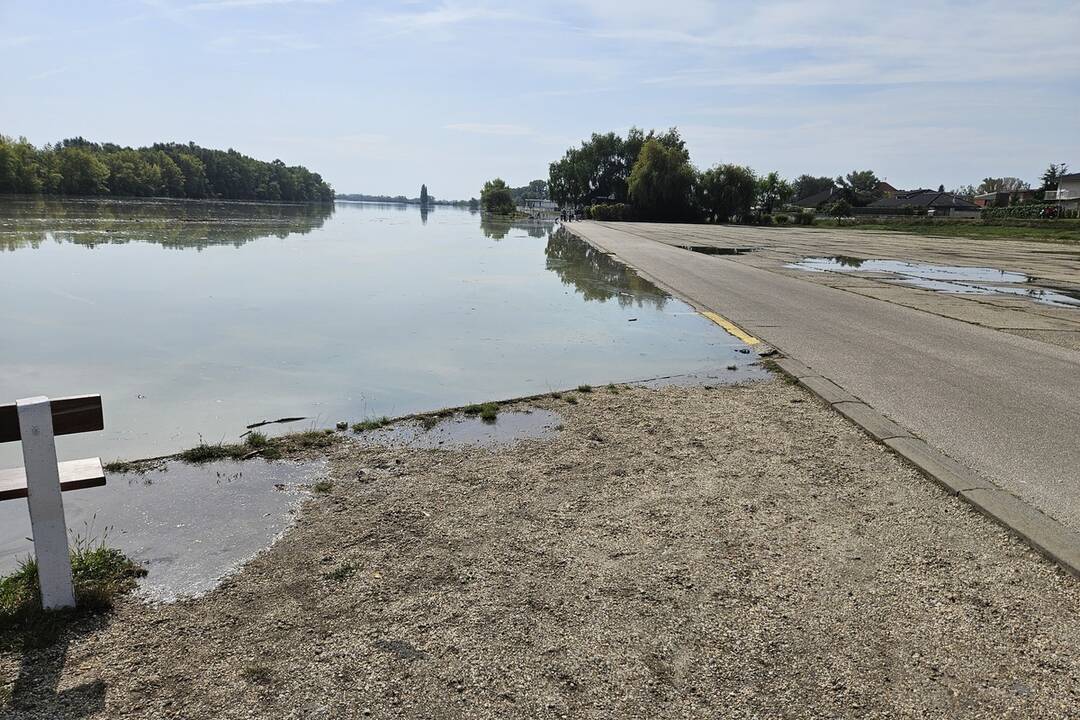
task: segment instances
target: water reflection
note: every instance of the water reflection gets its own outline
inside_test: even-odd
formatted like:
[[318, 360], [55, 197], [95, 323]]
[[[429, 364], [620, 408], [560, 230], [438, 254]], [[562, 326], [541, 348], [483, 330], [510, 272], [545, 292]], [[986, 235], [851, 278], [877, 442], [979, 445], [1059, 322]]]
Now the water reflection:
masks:
[[420, 215], [422, 224], [426, 225], [428, 221], [428, 216], [431, 209], [426, 205], [420, 205]]
[[[0, 402], [37, 394], [56, 396], [95, 392], [106, 398], [106, 431], [64, 438], [61, 451], [71, 457], [137, 458], [166, 454], [205, 441], [233, 441], [255, 420], [302, 416], [315, 427], [372, 416], [391, 416], [577, 386], [693, 372], [751, 360], [733, 349], [738, 343], [685, 306], [572, 236], [533, 222], [502, 222], [504, 243], [486, 239], [477, 216], [447, 206], [430, 213], [425, 227], [415, 206], [345, 203], [325, 221], [313, 208], [212, 203], [155, 203], [0, 201], [0, 218], [36, 223], [50, 238], [81, 225], [117, 227], [124, 242], [89, 252], [75, 242], [49, 242], [36, 251], [0, 253], [0, 322], [7, 351], [0, 362]], [[201, 248], [211, 237], [233, 241], [278, 232], [288, 237], [246, 243], [241, 253], [226, 245], [193, 252], [161, 252], [159, 244]], [[0, 444], [0, 467], [20, 465], [19, 447]]]
[[570, 285], [588, 301], [605, 302], [614, 299], [623, 307], [648, 305], [658, 310], [663, 308], [667, 301], [667, 296], [654, 285], [640, 277], [636, 272], [560, 227], [550, 235], [545, 249], [547, 269], [555, 272], [564, 284]]
[[293, 234], [305, 234], [321, 227], [335, 210], [331, 204], [276, 204], [194, 201], [144, 201], [101, 199], [62, 200], [38, 198], [19, 198], [0, 201], [0, 249], [12, 251], [22, 248], [37, 248], [49, 240], [92, 248], [102, 244], [121, 244], [137, 241], [154, 243], [169, 248], [201, 248], [223, 245], [238, 247], [254, 240], [271, 236], [283, 239]]
[[528, 237], [539, 238], [545, 237], [553, 229], [553, 223], [528, 219], [512, 219], [482, 215], [480, 221], [481, 230], [486, 237], [497, 241], [504, 239], [511, 230], [523, 230]]

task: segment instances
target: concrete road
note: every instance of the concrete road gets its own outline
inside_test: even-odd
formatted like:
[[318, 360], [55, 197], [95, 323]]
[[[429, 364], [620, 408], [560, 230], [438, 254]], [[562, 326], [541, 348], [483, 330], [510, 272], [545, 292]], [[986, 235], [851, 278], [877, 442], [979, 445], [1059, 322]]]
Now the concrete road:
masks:
[[698, 306], [720, 313], [791, 357], [798, 359], [973, 471], [1025, 500], [1073, 530], [1080, 530], [1080, 352], [834, 287], [721, 256], [697, 253], [651, 239], [642, 225], [620, 230], [617, 224], [583, 222], [570, 224], [571, 231], [612, 253], [650, 279]]

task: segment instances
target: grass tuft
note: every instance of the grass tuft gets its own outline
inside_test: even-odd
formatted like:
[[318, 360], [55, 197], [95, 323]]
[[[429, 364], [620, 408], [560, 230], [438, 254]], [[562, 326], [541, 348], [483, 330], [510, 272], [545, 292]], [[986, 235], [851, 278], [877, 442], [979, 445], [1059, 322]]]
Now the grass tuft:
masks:
[[385, 416], [375, 418], [371, 418], [356, 423], [352, 425], [353, 432], [358, 433], [379, 429], [391, 424], [391, 420]]
[[577, 390], [582, 393], [591, 393], [593, 389], [591, 385], [585, 384], [577, 386]]
[[241, 459], [251, 451], [245, 445], [233, 444], [217, 444], [211, 445], [200, 441], [199, 445], [179, 453], [178, 457], [183, 461], [193, 464], [198, 464], [228, 459]]
[[133, 589], [138, 578], [146, 575], [146, 570], [117, 549], [107, 547], [104, 538], [98, 543], [94, 544], [76, 539], [71, 552], [72, 575], [77, 607], [72, 610], [46, 611], [41, 608], [37, 564], [33, 558], [25, 559], [15, 573], [0, 578], [0, 649], [21, 645], [28, 647], [42, 647], [53, 643], [70, 620], [102, 612], [111, 608], [118, 596]]
[[250, 665], [243, 668], [240, 673], [241, 677], [247, 682], [258, 685], [269, 685], [273, 680], [273, 672], [267, 665]]
[[333, 482], [326, 480], [322, 480], [315, 483], [312, 487], [313, 492], [321, 494], [329, 493], [333, 488]]
[[245, 438], [245, 443], [248, 448], [255, 449], [261, 449], [267, 447], [269, 444], [269, 439], [265, 434], [257, 431], [250, 431]]
[[336, 582], [342, 582], [353, 576], [357, 569], [351, 564], [347, 563], [337, 567], [324, 575], [326, 579]]

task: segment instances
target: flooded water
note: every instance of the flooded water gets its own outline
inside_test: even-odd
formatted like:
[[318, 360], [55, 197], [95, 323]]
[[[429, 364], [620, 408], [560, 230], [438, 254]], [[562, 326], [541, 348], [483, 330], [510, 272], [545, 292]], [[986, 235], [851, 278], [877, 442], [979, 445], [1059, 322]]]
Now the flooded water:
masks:
[[525, 439], [548, 439], [554, 436], [561, 423], [559, 414], [541, 409], [500, 411], [495, 421], [486, 421], [478, 417], [458, 414], [442, 419], [430, 428], [424, 427], [419, 421], [411, 420], [374, 430], [366, 431], [356, 436], [355, 442], [369, 446], [399, 446], [420, 449], [458, 449], [472, 447], [492, 448], [509, 445]]
[[[668, 376], [726, 382], [760, 376], [745, 346], [615, 261], [552, 225], [489, 222], [464, 210], [344, 203], [331, 207], [179, 202], [33, 201], [0, 198], [0, 325], [2, 336], [0, 403], [34, 395], [102, 394], [106, 431], [57, 438], [60, 459], [90, 456], [131, 459], [164, 455], [205, 442], [234, 441], [251, 425], [271, 420], [262, 430], [273, 433], [577, 387]], [[149, 566], [142, 591], [162, 599], [201, 592], [273, 540], [288, 524], [302, 487], [321, 472], [316, 466], [256, 461], [192, 466], [173, 462], [147, 475], [110, 474], [107, 486], [63, 495], [72, 535], [101, 537]], [[556, 433], [557, 417], [540, 413], [503, 412], [493, 425], [474, 418], [453, 417], [428, 431], [415, 425], [400, 430], [391, 440], [426, 448], [495, 444]], [[26, 503], [0, 502], [0, 572], [10, 571], [31, 549]], [[0, 444], [0, 468], [22, 464], [19, 443]]]
[[864, 259], [846, 256], [807, 258], [787, 265], [787, 267], [816, 272], [872, 273], [885, 276], [882, 279], [944, 293], [990, 295], [1009, 295], [1026, 298], [1042, 304], [1060, 307], [1080, 307], [1080, 293], [1039, 286], [1036, 280], [1022, 273], [986, 267], [948, 266], [890, 260]]
[[[148, 574], [140, 583], [142, 594], [162, 601], [197, 594], [213, 588], [216, 582], [266, 546], [287, 528], [307, 486], [325, 477], [325, 463], [256, 462], [224, 461], [195, 466], [173, 461], [146, 473], [112, 473], [106, 486], [64, 494], [65, 514], [72, 538], [93, 542], [105, 538], [108, 545], [122, 550], [147, 568]], [[0, 575], [16, 569], [19, 559], [33, 553], [25, 501], [0, 503]]]
[[[106, 431], [58, 439], [64, 457], [135, 458], [167, 454], [199, 443], [235, 440], [251, 423], [282, 418], [306, 419], [263, 428], [275, 432], [433, 409], [576, 386], [683, 373], [715, 373], [734, 363], [742, 368], [754, 358], [735, 352], [740, 343], [603, 254], [551, 226], [486, 222], [468, 211], [441, 207], [422, 214], [418, 207], [341, 203], [333, 207], [181, 202], [39, 201], [0, 199], [0, 327], [4, 328], [0, 402], [33, 395], [102, 394]], [[19, 448], [0, 445], [0, 466], [20, 465]]]

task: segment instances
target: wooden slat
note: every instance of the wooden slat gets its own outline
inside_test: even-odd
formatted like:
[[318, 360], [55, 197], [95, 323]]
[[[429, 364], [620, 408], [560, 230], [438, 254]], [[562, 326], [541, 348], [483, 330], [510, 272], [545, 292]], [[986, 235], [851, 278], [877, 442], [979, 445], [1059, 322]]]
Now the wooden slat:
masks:
[[[102, 430], [104, 426], [101, 399], [100, 395], [83, 395], [52, 399], [51, 406], [54, 429], [54, 435], [74, 434]], [[21, 440], [16, 403], [0, 405], [0, 443], [16, 441]]]
[[[65, 491], [102, 486], [107, 484], [100, 458], [88, 458], [79, 460], [67, 461], [58, 463], [61, 490]], [[25, 472], [23, 468], [0, 470], [0, 501], [27, 497], [27, 486]]]

